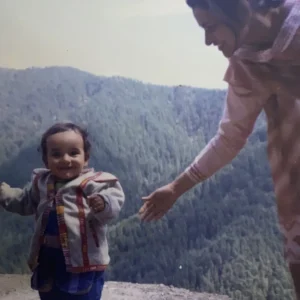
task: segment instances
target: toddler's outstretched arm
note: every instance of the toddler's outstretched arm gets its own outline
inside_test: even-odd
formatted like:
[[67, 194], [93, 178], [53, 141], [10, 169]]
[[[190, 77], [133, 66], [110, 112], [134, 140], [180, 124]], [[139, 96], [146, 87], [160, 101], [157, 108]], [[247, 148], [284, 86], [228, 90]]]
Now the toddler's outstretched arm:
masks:
[[7, 183], [4, 182], [0, 184], [0, 204], [5, 210], [25, 216], [31, 215], [35, 213], [38, 203], [38, 198], [31, 185], [28, 186], [22, 189], [18, 188], [14, 188], [10, 187]]

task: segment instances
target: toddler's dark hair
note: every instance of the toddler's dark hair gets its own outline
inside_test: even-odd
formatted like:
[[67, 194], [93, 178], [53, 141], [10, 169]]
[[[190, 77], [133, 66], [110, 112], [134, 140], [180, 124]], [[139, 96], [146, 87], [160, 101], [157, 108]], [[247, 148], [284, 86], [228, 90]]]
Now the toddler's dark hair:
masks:
[[52, 126], [48, 129], [46, 131], [42, 136], [42, 137], [38, 151], [42, 153], [42, 159], [45, 165], [47, 165], [47, 141], [48, 137], [57, 133], [69, 131], [74, 131], [79, 133], [82, 137], [84, 145], [85, 159], [86, 160], [88, 160], [90, 156], [91, 146], [91, 145], [88, 139], [88, 134], [87, 130], [77, 125], [70, 122], [66, 122], [64, 123], [57, 123]]

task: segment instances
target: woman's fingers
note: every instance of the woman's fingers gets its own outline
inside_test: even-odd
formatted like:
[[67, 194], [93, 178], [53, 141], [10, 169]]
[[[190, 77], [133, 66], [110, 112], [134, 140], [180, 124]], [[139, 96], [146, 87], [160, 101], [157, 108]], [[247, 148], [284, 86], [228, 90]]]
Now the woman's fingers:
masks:
[[142, 197], [142, 200], [145, 201], [151, 201], [152, 197], [152, 195], [150, 195], [148, 196]]
[[155, 215], [153, 219], [156, 221], [160, 219], [164, 216], [166, 212], [164, 211], [160, 211], [162, 212], [159, 212]]
[[146, 210], [146, 211], [142, 216], [141, 218], [142, 220], [147, 222], [152, 221], [155, 214], [154, 208], [153, 207], [150, 209]]
[[158, 220], [162, 218], [170, 208], [171, 208], [175, 201], [172, 190], [167, 186], [165, 186], [158, 189], [152, 193], [148, 196], [144, 197], [141, 199], [145, 202], [144, 203], [141, 208], [140, 207], [139, 213], [141, 220], [149, 222], [154, 220]]
[[145, 202], [145, 203], [140, 210], [140, 214], [141, 218], [143, 221], [147, 221], [152, 220], [153, 216], [156, 212], [156, 206], [150, 202]]

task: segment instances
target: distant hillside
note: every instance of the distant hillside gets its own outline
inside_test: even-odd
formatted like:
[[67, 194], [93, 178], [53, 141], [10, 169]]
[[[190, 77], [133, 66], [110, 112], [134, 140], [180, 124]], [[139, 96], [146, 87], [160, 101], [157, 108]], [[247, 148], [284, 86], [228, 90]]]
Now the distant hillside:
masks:
[[[22, 71], [0, 69], [0, 166], [0, 181], [4, 180], [13, 185], [21, 186], [29, 180], [31, 170], [42, 163], [36, 150], [41, 133], [49, 126], [59, 120], [70, 120], [87, 126], [93, 143], [93, 154], [90, 164], [96, 168], [116, 174], [120, 179], [126, 193], [126, 204], [118, 221], [113, 223], [110, 229], [110, 240], [112, 261], [107, 277], [111, 281], [127, 281], [143, 283], [161, 283], [203, 292], [224, 294], [236, 299], [275, 300], [292, 299], [290, 279], [282, 254], [281, 236], [278, 230], [272, 183], [270, 177], [265, 148], [266, 137], [263, 114], [258, 121], [256, 128], [250, 138], [247, 146], [233, 162], [215, 176], [180, 199], [168, 215], [159, 222], [150, 224], [141, 223], [135, 215], [141, 204], [140, 198], [172, 179], [190, 163], [205, 144], [215, 133], [222, 113], [225, 91], [197, 89], [183, 86], [171, 87], [156, 86], [122, 78], [109, 78], [99, 77], [70, 68], [29, 69]], [[0, 219], [0, 273], [18, 273], [27, 271], [25, 260], [33, 223], [32, 218], [22, 218], [3, 212]]]

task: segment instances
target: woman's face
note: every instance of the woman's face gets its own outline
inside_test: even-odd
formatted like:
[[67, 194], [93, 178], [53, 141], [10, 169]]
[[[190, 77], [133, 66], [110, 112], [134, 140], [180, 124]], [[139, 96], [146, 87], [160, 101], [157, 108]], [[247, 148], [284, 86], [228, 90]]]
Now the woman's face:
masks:
[[228, 58], [232, 56], [236, 48], [237, 43], [236, 36], [232, 30], [228, 26], [221, 22], [218, 18], [208, 11], [195, 7], [193, 11], [194, 16], [200, 27], [202, 27], [205, 31], [205, 42], [207, 46], [212, 45], [217, 46], [219, 50], [223, 53], [224, 56]]

